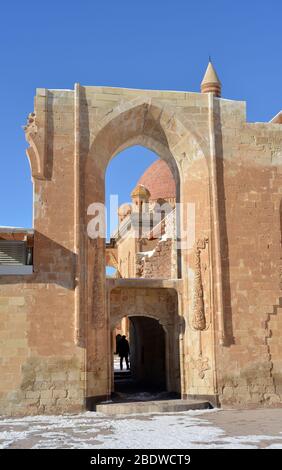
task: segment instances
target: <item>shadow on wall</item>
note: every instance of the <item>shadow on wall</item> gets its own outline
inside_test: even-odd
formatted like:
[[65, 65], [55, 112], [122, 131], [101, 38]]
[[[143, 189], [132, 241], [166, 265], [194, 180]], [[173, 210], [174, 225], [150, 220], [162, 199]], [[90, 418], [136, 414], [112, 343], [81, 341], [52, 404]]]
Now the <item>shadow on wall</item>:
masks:
[[220, 201], [219, 208], [220, 232], [221, 260], [222, 277], [223, 299], [224, 325], [225, 339], [225, 346], [229, 346], [236, 343], [233, 333], [232, 310], [231, 298], [230, 281], [229, 247], [228, 237], [227, 233], [226, 214], [225, 192], [224, 181], [224, 171], [223, 148], [221, 125], [221, 113], [219, 100], [214, 99], [215, 142], [216, 148], [217, 170], [216, 179], [217, 177], [218, 199]]
[[47, 156], [46, 163], [46, 179], [51, 181], [53, 172], [54, 150], [54, 115], [57, 115], [53, 109], [54, 105], [54, 98], [50, 91], [46, 89], [47, 97], [47, 126], [46, 132], [47, 134], [47, 147], [46, 158]]
[[13, 276], [11, 275], [7, 276], [3, 275], [0, 276], [0, 285], [9, 284], [17, 284], [25, 282], [27, 284], [35, 284], [39, 283], [54, 284], [60, 285], [61, 287], [72, 290], [75, 288], [76, 254], [72, 251], [59, 244], [37, 231], [34, 232], [34, 252], [33, 256], [34, 268], [34, 273], [30, 275]]
[[282, 200], [281, 198], [280, 205], [280, 245], [281, 255], [282, 253]]

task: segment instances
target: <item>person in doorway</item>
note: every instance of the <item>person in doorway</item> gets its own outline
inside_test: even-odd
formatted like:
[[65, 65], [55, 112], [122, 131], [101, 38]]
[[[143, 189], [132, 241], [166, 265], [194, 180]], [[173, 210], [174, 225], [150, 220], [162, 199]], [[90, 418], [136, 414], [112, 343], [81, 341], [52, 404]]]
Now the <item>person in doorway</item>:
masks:
[[128, 359], [130, 352], [129, 344], [127, 340], [125, 335], [124, 334], [118, 343], [117, 347], [117, 351], [120, 358], [120, 370], [123, 370], [123, 359], [125, 359], [127, 370], [129, 370], [129, 361]]
[[118, 347], [119, 341], [120, 341], [122, 337], [121, 334], [117, 334], [116, 337], [116, 345], [115, 352], [116, 350], [115, 354], [118, 354]]

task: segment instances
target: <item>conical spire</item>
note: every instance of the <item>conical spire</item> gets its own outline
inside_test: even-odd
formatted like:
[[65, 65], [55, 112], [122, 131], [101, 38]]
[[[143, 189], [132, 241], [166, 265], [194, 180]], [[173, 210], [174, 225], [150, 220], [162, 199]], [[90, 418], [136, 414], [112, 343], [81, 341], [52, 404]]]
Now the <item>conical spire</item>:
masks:
[[201, 83], [201, 92], [204, 93], [213, 93], [215, 96], [220, 97], [221, 95], [221, 83], [216, 72], [214, 67], [210, 59], [209, 58], [209, 62], [203, 79]]

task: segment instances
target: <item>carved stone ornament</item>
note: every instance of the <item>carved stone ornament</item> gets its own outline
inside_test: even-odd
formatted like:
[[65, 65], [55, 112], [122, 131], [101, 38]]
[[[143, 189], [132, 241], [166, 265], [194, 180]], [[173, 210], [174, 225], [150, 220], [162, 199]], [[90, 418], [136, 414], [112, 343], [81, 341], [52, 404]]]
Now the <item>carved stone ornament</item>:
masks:
[[209, 359], [207, 357], [203, 357], [200, 355], [197, 360], [193, 360], [193, 367], [198, 371], [198, 375], [202, 380], [205, 376], [205, 372], [210, 369], [209, 363]]
[[36, 119], [36, 114], [33, 112], [29, 114], [27, 119], [27, 123], [24, 127], [26, 134], [36, 134], [38, 129], [37, 130]]
[[201, 250], [205, 249], [208, 239], [200, 239], [196, 242], [196, 246], [194, 252], [194, 268], [195, 272], [194, 285], [194, 297], [193, 312], [192, 325], [195, 330], [204, 330], [206, 327], [205, 309], [204, 302], [204, 297], [202, 280], [201, 267]]
[[103, 278], [102, 271], [100, 267], [103, 265], [102, 250], [98, 243], [97, 239], [91, 241], [91, 248], [94, 254], [93, 259], [92, 289], [92, 314], [91, 312], [92, 320], [92, 326], [98, 329], [105, 327], [105, 316], [104, 311], [105, 307], [104, 302], [104, 293], [102, 288], [104, 280]]

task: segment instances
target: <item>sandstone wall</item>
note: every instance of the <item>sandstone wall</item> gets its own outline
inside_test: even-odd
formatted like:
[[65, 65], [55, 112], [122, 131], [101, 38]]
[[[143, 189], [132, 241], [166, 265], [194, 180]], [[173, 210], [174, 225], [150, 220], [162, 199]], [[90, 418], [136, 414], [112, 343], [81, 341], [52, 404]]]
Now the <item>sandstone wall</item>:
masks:
[[153, 252], [152, 256], [145, 256], [141, 262], [142, 278], [151, 278], [168, 279], [172, 278], [172, 240], [165, 240], [163, 241], [159, 241]]
[[0, 276], [1, 369], [0, 394], [0, 412], [6, 414], [20, 414], [53, 413], [83, 409], [85, 402], [85, 365], [83, 349], [75, 344], [75, 323], [74, 300], [76, 257], [74, 250], [74, 131], [73, 92], [61, 91], [59, 100], [55, 92], [39, 89], [35, 100], [36, 124], [32, 122], [27, 131], [30, 147], [34, 189], [34, 274], [29, 276]]
[[220, 102], [217, 111], [217, 140], [219, 196], [222, 203], [220, 207], [222, 247], [222, 271], [224, 291], [224, 315], [226, 338], [226, 347], [219, 347], [217, 340], [217, 364], [219, 393], [222, 404], [242, 406], [258, 404], [269, 405], [281, 402], [282, 345], [281, 332], [281, 253], [281, 228], [282, 138], [281, 125], [239, 122], [235, 120], [228, 103]]
[[119, 272], [122, 278], [131, 278], [135, 277], [135, 257], [137, 241], [133, 236], [129, 236], [124, 239], [119, 243], [117, 248], [119, 264]]
[[74, 346], [73, 335], [74, 326], [73, 309], [73, 292], [61, 287], [44, 283], [26, 282], [22, 279], [13, 280], [14, 284], [3, 283], [4, 279], [1, 279], [0, 292], [0, 329], [1, 333], [0, 354], [1, 374], [0, 413], [9, 415], [20, 414], [56, 413], [81, 410], [84, 406], [84, 385], [85, 375], [83, 354]]

